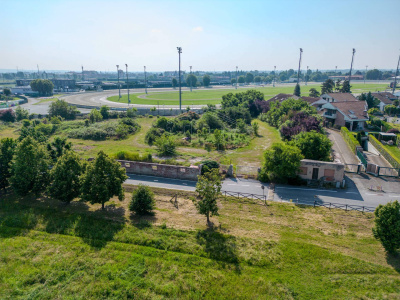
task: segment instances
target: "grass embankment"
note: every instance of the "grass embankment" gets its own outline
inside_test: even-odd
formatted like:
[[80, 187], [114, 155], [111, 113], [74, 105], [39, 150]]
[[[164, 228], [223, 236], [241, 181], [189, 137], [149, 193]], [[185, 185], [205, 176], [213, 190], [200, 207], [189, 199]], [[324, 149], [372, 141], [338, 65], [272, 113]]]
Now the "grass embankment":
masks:
[[53, 102], [59, 99], [57, 98], [61, 96], [64, 94], [57, 94], [50, 97], [39, 98], [35, 99], [40, 101], [32, 105], [39, 105], [44, 103]]
[[[293, 85], [283, 87], [274, 87], [270, 86], [266, 87], [246, 88], [241, 87], [237, 90], [233, 88], [208, 90], [198, 89], [191, 92], [186, 90], [182, 92], [182, 105], [187, 106], [213, 104], [218, 104], [222, 101], [222, 96], [231, 93], [242, 92], [248, 89], [255, 89], [264, 93], [265, 95], [265, 99], [269, 99], [280, 93], [292, 94], [294, 89]], [[144, 104], [157, 106], [160, 105], [179, 105], [179, 92], [175, 90], [171, 90], [170, 92], [151, 92], [151, 90], [147, 96], [145, 93], [137, 94], [130, 94], [131, 103], [136, 104]], [[380, 91], [384, 90], [387, 85], [385, 84], [365, 84], [357, 83], [352, 85], [352, 92], [356, 93]], [[310, 88], [314, 88], [320, 91], [321, 84], [314, 84], [312, 85], [301, 85], [301, 91], [303, 96], [308, 96]], [[125, 93], [120, 100], [118, 95], [107, 98], [108, 100], [116, 102], [128, 103], [127, 95]]]
[[218, 298], [241, 299], [258, 298], [281, 299], [341, 299], [345, 298], [380, 299], [394, 299], [400, 297], [400, 263], [398, 258], [387, 257], [380, 244], [372, 237], [371, 230], [373, 219], [372, 214], [307, 207], [302, 208], [288, 204], [271, 203], [267, 207], [258, 202], [246, 200], [222, 199], [219, 203], [221, 216], [211, 218], [217, 229], [207, 231], [205, 217], [198, 215], [187, 192], [178, 197], [178, 210], [169, 202], [172, 192], [158, 190], [156, 194], [157, 206], [154, 216], [140, 218], [129, 214], [127, 210], [128, 201], [111, 200], [105, 211], [101, 211], [100, 206], [74, 202], [67, 206], [51, 199], [43, 198], [37, 200], [30, 198], [2, 197], [0, 208], [0, 298], [21, 299], [33, 298], [42, 299], [66, 298], [85, 299], [123, 299], [130, 298], [141, 299], [156, 298], [211, 299]]

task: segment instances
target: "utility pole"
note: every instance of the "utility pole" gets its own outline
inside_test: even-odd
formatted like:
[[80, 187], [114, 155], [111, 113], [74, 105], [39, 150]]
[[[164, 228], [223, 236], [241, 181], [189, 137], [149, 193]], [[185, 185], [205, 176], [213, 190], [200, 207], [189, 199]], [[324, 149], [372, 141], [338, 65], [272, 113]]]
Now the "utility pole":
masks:
[[303, 52], [302, 48], [300, 48], [300, 53], [299, 62], [298, 73], [297, 80], [297, 84], [299, 84], [300, 69], [301, 65], [302, 52]]
[[129, 65], [125, 64], [126, 68], [126, 76], [127, 84], [128, 100], [128, 107], [129, 109], [129, 105], [131, 101], [130, 102], [129, 91], [129, 86], [128, 71], [128, 66]]
[[238, 87], [238, 66], [236, 66], [236, 78], [235, 89], [239, 88]]
[[37, 63], [38, 74], [38, 78], [40, 78], [40, 72], [38, 64]]
[[144, 66], [144, 71], [145, 81], [144, 79], [145, 83], [145, 92], [147, 95], [147, 79], [146, 70], [146, 66]]
[[121, 94], [120, 83], [119, 78], [120, 80], [119, 69], [119, 65], [116, 65], [117, 69], [118, 82], [119, 96], [119, 100], [121, 98]]
[[273, 83], [273, 87], [275, 87], [275, 82], [276, 70], [276, 66], [274, 66], [274, 72]]
[[309, 66], [307, 66], [307, 69], [305, 79], [305, 85], [307, 85], [308, 73]]
[[400, 55], [399, 56], [399, 57], [396, 71], [394, 83], [392, 93], [393, 95], [395, 92], [397, 82], [397, 78], [399, 71]]
[[181, 47], [177, 47], [179, 59], [179, 107], [181, 114], [182, 112], [182, 105], [181, 88], [181, 57], [182, 49]]
[[190, 90], [192, 93], [192, 75], [191, 77], [192, 73], [192, 66], [190, 66]]
[[349, 85], [350, 85], [352, 70], [353, 65], [354, 57], [356, 51], [354, 47], [353, 49], [352, 56], [351, 66], [350, 71], [349, 78], [348, 82], [349, 80]]
[[81, 66], [82, 72], [82, 81], [84, 81], [84, 75], [83, 70], [83, 66]]
[[335, 66], [335, 76], [337, 73], [337, 66]]
[[366, 66], [366, 70], [364, 78], [364, 85], [366, 82], [366, 77], [368, 65]]

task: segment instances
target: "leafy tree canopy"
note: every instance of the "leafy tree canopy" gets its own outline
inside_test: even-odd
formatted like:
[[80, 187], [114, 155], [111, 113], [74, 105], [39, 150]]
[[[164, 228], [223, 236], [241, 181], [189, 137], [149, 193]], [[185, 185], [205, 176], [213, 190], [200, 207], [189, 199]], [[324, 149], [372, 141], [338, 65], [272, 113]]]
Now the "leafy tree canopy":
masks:
[[317, 160], [322, 161], [330, 161], [330, 155], [332, 143], [327, 136], [321, 133], [317, 133], [315, 130], [310, 132], [302, 132], [295, 136], [292, 141], [293, 145], [299, 148], [303, 156], [307, 159]]
[[17, 144], [15, 140], [11, 138], [4, 138], [0, 140], [0, 189], [5, 189], [9, 184], [9, 179], [11, 175], [11, 166], [13, 157], [15, 150]]
[[149, 187], [141, 184], [139, 184], [139, 186], [133, 191], [131, 201], [129, 207], [129, 209], [139, 215], [150, 214], [155, 207], [155, 200], [153, 192], [151, 191]]
[[54, 85], [50, 80], [44, 79], [46, 80], [40, 79], [34, 79], [30, 84], [31, 87], [33, 91], [36, 91], [40, 94], [38, 95], [45, 96], [52, 95], [53, 93]]
[[376, 208], [375, 213], [375, 226], [373, 230], [374, 237], [380, 240], [384, 248], [390, 253], [394, 253], [400, 249], [400, 205], [398, 201], [396, 201], [387, 203], [386, 205], [380, 205]]

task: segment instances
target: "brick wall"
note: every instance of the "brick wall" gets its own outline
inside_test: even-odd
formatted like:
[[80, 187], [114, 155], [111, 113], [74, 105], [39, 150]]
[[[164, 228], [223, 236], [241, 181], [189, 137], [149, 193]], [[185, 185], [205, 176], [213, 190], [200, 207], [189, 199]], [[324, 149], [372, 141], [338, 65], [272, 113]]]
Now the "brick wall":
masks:
[[197, 176], [200, 175], [201, 167], [185, 167], [173, 165], [158, 164], [154, 163], [138, 162], [133, 161], [117, 160], [122, 164], [120, 165], [126, 169], [126, 173], [142, 175], [154, 176], [170, 178], [188, 180], [197, 181]]

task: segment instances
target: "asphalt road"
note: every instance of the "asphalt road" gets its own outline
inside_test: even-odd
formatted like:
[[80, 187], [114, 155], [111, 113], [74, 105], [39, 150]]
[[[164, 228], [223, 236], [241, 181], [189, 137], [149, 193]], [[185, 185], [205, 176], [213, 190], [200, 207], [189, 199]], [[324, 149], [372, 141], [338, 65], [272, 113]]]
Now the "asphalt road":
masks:
[[[328, 202], [351, 205], [366, 206], [376, 208], [379, 204], [383, 204], [397, 199], [400, 200], [400, 192], [374, 192], [364, 188], [358, 189], [354, 182], [354, 178], [346, 177], [348, 188], [344, 189], [334, 189], [314, 188], [300, 187], [284, 185], [275, 185], [274, 192], [269, 190], [269, 184], [264, 184], [256, 180], [233, 178], [229, 178], [223, 181], [222, 190], [234, 192], [249, 193], [259, 195], [263, 195], [263, 190], [261, 186], [265, 186], [264, 193], [270, 200], [273, 196], [274, 201], [294, 201], [305, 202], [316, 201], [325, 203]], [[154, 187], [169, 189], [173, 189], [191, 191], [195, 190], [196, 182], [176, 179], [171, 179], [158, 177], [128, 174], [129, 178], [125, 183], [136, 185], [140, 183]], [[391, 184], [399, 184], [395, 182]]]

